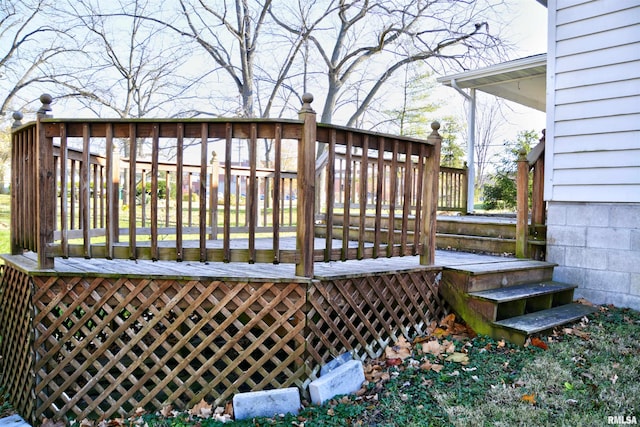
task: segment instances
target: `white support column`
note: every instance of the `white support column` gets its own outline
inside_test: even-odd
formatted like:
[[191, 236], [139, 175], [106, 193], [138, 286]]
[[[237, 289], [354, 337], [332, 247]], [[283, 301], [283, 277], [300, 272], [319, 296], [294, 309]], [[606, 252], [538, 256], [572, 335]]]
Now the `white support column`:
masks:
[[476, 88], [470, 88], [470, 95], [457, 86], [455, 79], [451, 79], [451, 86], [457, 91], [464, 96], [467, 101], [469, 101], [468, 122], [468, 134], [467, 157], [468, 174], [467, 199], [467, 213], [473, 213], [474, 209], [475, 183], [475, 126], [476, 104]]

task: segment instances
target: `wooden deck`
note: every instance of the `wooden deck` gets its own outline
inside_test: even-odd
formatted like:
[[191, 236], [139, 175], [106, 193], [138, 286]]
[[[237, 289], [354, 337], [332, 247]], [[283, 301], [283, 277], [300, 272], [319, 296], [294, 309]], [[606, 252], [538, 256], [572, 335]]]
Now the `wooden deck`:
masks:
[[[308, 281], [309, 279], [295, 275], [295, 264], [287, 263], [276, 264], [233, 262], [228, 263], [218, 262], [188, 262], [137, 260], [109, 260], [97, 258], [88, 259], [80, 258], [57, 258], [54, 269], [38, 269], [36, 254], [29, 252], [22, 255], [2, 255], [3, 259], [26, 273], [41, 276], [71, 276], [124, 277], [161, 277], [166, 279], [213, 278], [229, 280], [244, 280], [274, 282]], [[452, 268], [477, 264], [518, 262], [522, 260], [514, 258], [453, 251], [437, 250], [435, 264], [427, 266], [420, 265], [419, 256], [412, 256], [325, 262], [316, 262], [314, 278], [319, 279], [380, 274], [417, 269], [440, 269], [444, 267]]]

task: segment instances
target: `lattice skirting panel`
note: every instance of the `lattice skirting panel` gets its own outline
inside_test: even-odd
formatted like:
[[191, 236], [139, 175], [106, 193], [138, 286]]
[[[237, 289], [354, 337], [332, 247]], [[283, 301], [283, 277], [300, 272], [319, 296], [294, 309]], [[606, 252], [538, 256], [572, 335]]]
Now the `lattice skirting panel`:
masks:
[[37, 423], [44, 418], [95, 419], [128, 415], [140, 407], [154, 411], [168, 404], [178, 409], [188, 409], [204, 398], [210, 403], [222, 405], [238, 392], [297, 386], [304, 392], [308, 382], [315, 378], [320, 366], [343, 351], [353, 351], [361, 359], [378, 356], [388, 342], [402, 334], [410, 337], [421, 332], [425, 325], [445, 313], [444, 303], [438, 296], [436, 276], [439, 271], [430, 269], [341, 279], [233, 282], [210, 279], [153, 279], [137, 277], [99, 277], [84, 275], [47, 276], [27, 274], [9, 265], [4, 268], [0, 293], [0, 366], [4, 375], [1, 383], [11, 394], [13, 403], [23, 417]]
[[446, 305], [439, 295], [437, 278], [440, 270], [422, 270], [324, 280], [310, 287], [308, 300], [311, 307], [307, 315], [307, 350], [308, 364], [313, 367], [309, 377], [313, 379], [318, 375], [319, 366], [341, 353], [348, 351], [354, 353], [355, 357], [363, 360], [380, 356], [389, 342], [395, 341], [401, 334], [409, 338], [421, 334], [430, 322], [446, 314]]
[[8, 268], [3, 265], [0, 284], [0, 380], [5, 392], [11, 396], [11, 401], [14, 407], [19, 413], [30, 415], [35, 412], [36, 403], [33, 370], [35, 355], [33, 348], [34, 329], [32, 328], [33, 308], [32, 302], [33, 284], [29, 275], [16, 269]]

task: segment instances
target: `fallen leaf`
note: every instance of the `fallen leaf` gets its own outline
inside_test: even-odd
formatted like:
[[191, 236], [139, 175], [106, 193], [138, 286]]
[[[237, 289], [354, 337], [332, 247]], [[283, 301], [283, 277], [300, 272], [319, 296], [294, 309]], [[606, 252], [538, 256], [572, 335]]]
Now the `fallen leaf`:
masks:
[[399, 359], [403, 360], [411, 356], [412, 352], [412, 347], [410, 343], [406, 339], [404, 336], [400, 336], [400, 337], [393, 346], [388, 346], [385, 350], [385, 355], [387, 359]]
[[445, 359], [445, 361], [453, 362], [458, 363], [465, 365], [469, 363], [469, 359], [467, 354], [458, 352], [454, 352]]
[[431, 370], [437, 373], [439, 373], [444, 367], [444, 365], [434, 364], [431, 366]]
[[386, 365], [389, 366], [397, 366], [402, 364], [402, 359], [398, 358], [387, 358], [386, 361]]
[[531, 339], [531, 343], [534, 347], [535, 346], [544, 350], [548, 350], [548, 347], [546, 343], [540, 339], [536, 337], [535, 337]]
[[327, 411], [327, 415], [330, 416], [335, 416], [335, 412], [333, 408], [329, 408]]
[[204, 398], [202, 400], [189, 410], [190, 415], [198, 417], [207, 418], [211, 415], [213, 411], [212, 406], [206, 402]]
[[160, 413], [161, 415], [165, 417], [169, 417], [172, 413], [173, 409], [172, 405], [165, 405], [161, 408]]
[[436, 356], [440, 355], [443, 351], [442, 346], [438, 341], [434, 340], [435, 341], [431, 341], [422, 343], [422, 352], [426, 354], [432, 354], [432, 355]]
[[574, 302], [592, 307], [596, 305], [592, 303], [584, 298], [580, 298]]
[[441, 320], [439, 325], [441, 328], [452, 329], [454, 324], [455, 324], [455, 315], [454, 313], [450, 313]]
[[532, 404], [534, 404], [536, 403], [535, 398], [535, 394], [531, 393], [533, 394], [524, 394], [521, 398], [522, 401], [525, 402]]
[[41, 427], [65, 427], [65, 422], [63, 421], [58, 421], [54, 422], [54, 421], [50, 419], [44, 418], [41, 424]]
[[446, 337], [451, 334], [450, 333], [449, 331], [439, 327], [435, 329], [432, 335], [436, 337], [437, 338], [442, 338]]
[[230, 418], [234, 416], [233, 403], [232, 401], [228, 401], [225, 405], [225, 409], [224, 414], [229, 415]]
[[611, 383], [614, 385], [615, 385], [618, 379], [618, 378], [617, 374], [614, 374], [610, 379]]
[[443, 341], [442, 346], [443, 349], [444, 347], [444, 352], [450, 354], [455, 352], [455, 344], [452, 342], [447, 341]]
[[506, 343], [504, 339], [502, 340], [501, 340], [497, 343], [497, 347], [500, 348], [501, 348], [505, 347]]

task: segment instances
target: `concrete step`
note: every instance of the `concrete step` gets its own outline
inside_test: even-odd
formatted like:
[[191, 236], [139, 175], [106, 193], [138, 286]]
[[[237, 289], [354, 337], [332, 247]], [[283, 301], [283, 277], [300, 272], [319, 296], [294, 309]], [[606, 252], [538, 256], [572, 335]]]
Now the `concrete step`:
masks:
[[502, 328], [508, 329], [525, 336], [549, 330], [557, 326], [563, 325], [577, 320], [596, 311], [596, 307], [589, 306], [581, 304], [573, 303], [556, 307], [495, 322], [495, 325]]

